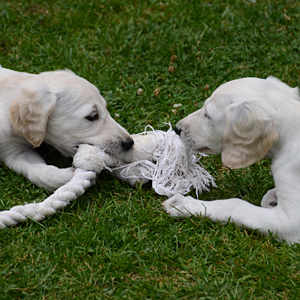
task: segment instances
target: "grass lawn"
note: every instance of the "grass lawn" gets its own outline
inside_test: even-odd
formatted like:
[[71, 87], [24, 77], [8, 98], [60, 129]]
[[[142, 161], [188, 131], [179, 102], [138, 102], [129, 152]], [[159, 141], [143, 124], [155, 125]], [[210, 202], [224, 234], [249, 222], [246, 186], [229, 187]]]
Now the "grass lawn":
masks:
[[[96, 85], [106, 99], [112, 116], [131, 133], [141, 132], [148, 123], [156, 129], [167, 130], [166, 121], [174, 125], [183, 117], [199, 108], [207, 97], [223, 82], [243, 77], [252, 76], [264, 78], [272, 74], [293, 87], [300, 84], [300, 2], [288, 0], [212, 0], [171, 0], [167, 2], [128, 0], [51, 0], [9, 0], [0, 2], [0, 61], [2, 66], [14, 70], [38, 73], [44, 71], [68, 68]], [[62, 211], [40, 223], [30, 220], [19, 226], [0, 230], [0, 299], [300, 299], [300, 245], [291, 247], [256, 232], [238, 228], [233, 224], [221, 225], [205, 219], [172, 219], [162, 210], [161, 203], [167, 198], [158, 195], [149, 187], [132, 187], [103, 172], [98, 178], [98, 183]], [[218, 187], [202, 194], [201, 198], [206, 200], [239, 197], [258, 205], [264, 193], [274, 185], [270, 171], [270, 160], [264, 160], [246, 169], [232, 171], [222, 166], [219, 155], [201, 159], [204, 166], [215, 178]], [[5, 210], [15, 205], [44, 200], [50, 194], [4, 167], [0, 168], [0, 210]], [[41, 151], [48, 162], [60, 166], [69, 166], [72, 160], [64, 158], [57, 152]], [[136, 94], [140, 87], [144, 91], [142, 95]], [[173, 104], [183, 104], [174, 111]], [[153, 91], [160, 88], [158, 95]]]

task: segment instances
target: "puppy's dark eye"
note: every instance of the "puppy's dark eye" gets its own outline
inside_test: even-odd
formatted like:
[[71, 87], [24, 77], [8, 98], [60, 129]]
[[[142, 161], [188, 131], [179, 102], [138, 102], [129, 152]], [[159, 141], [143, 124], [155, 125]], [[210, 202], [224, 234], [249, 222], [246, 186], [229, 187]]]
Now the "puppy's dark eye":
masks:
[[87, 119], [89, 121], [95, 121], [99, 119], [99, 114], [96, 112], [94, 112], [89, 115], [84, 118]]

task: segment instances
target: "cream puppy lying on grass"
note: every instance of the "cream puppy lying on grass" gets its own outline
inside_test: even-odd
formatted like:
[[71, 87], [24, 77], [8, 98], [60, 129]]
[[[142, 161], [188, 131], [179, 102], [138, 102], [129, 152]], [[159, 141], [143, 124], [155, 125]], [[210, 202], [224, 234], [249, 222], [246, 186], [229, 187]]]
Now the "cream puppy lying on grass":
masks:
[[50, 191], [54, 190], [68, 182], [73, 176], [73, 167], [62, 169], [46, 164], [42, 157], [35, 152], [33, 148], [38, 147], [43, 141], [51, 145], [66, 156], [73, 156], [76, 152], [76, 147], [80, 144], [89, 144], [98, 146], [106, 152], [117, 157], [132, 147], [134, 142], [126, 130], [117, 123], [110, 115], [106, 108], [106, 102], [99, 92], [97, 88], [86, 80], [69, 71], [58, 71], [42, 73], [38, 75], [13, 71], [0, 67], [0, 158], [7, 166], [18, 174], [22, 174], [39, 187], [43, 187]]

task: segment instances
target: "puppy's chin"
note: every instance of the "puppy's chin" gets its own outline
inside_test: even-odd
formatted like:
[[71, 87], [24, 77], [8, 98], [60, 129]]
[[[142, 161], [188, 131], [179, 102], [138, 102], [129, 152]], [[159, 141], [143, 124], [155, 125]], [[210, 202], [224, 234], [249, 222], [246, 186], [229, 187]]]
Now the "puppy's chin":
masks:
[[203, 147], [201, 148], [197, 148], [193, 150], [194, 152], [198, 153], [211, 154], [215, 154], [213, 150], [208, 147]]
[[74, 147], [70, 149], [62, 149], [58, 147], [54, 147], [64, 156], [67, 157], [71, 157], [71, 158], [76, 154], [77, 150], [78, 147]]
[[183, 144], [188, 155], [190, 155], [193, 153], [200, 153], [211, 154], [212, 150], [209, 147], [198, 145], [190, 138], [185, 137], [181, 137], [181, 141]]

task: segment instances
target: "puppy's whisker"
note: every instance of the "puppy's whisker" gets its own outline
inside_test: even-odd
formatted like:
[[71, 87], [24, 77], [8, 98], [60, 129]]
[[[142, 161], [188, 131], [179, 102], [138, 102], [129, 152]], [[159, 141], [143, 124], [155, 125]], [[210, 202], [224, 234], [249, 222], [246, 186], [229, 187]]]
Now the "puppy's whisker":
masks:
[[52, 148], [48, 151], [47, 152], [44, 156], [44, 159], [48, 159], [53, 153], [57, 152], [58, 154], [58, 150], [54, 148]]

